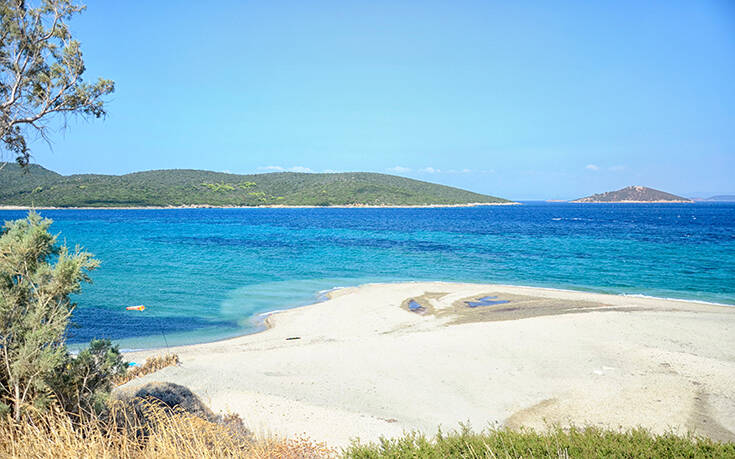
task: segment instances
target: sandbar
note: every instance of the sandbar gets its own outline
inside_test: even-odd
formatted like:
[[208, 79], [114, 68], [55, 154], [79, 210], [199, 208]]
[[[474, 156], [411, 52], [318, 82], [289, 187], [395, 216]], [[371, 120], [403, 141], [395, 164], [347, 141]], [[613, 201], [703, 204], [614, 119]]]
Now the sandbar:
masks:
[[[153, 381], [169, 381], [187, 386], [215, 411], [237, 412], [256, 434], [291, 436], [303, 433], [334, 446], [343, 446], [358, 437], [363, 443], [417, 429], [430, 434], [457, 428], [462, 421], [478, 430], [490, 426], [545, 428], [548, 424], [589, 425], [613, 428], [642, 426], [658, 433], [673, 430], [683, 434], [690, 431], [720, 440], [735, 440], [735, 307], [685, 301], [501, 285], [430, 282], [371, 284], [332, 291], [328, 301], [269, 315], [267, 331], [212, 343], [176, 347], [182, 363], [128, 383], [128, 389]], [[503, 303], [469, 308], [466, 302], [494, 296]], [[127, 356], [137, 362], [160, 351], [141, 351]], [[408, 307], [411, 300], [423, 306], [419, 310]]]

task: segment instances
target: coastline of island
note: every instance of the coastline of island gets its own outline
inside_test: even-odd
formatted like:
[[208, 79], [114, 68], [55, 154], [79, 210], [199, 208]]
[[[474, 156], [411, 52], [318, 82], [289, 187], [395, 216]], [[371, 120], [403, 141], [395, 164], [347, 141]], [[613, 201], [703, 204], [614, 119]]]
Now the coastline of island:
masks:
[[522, 203], [510, 201], [510, 202], [485, 202], [457, 204], [437, 204], [415, 205], [379, 205], [363, 204], [341, 205], [328, 205], [324, 206], [310, 205], [268, 205], [246, 206], [225, 206], [203, 205], [161, 206], [94, 206], [86, 207], [74, 206], [66, 207], [44, 206], [34, 207], [30, 206], [0, 205], [0, 210], [111, 210], [155, 210], [178, 209], [272, 209], [276, 208], [281, 209], [308, 209], [331, 208], [343, 209], [364, 208], [370, 209], [391, 208], [455, 208], [470, 207], [493, 206], [506, 206], [523, 205]]
[[681, 203], [692, 204], [696, 202], [692, 200], [625, 200], [613, 201], [591, 200], [587, 200], [583, 201], [579, 200], [569, 201], [567, 202], [578, 204], [627, 204], [631, 203], [636, 204], [642, 204]]

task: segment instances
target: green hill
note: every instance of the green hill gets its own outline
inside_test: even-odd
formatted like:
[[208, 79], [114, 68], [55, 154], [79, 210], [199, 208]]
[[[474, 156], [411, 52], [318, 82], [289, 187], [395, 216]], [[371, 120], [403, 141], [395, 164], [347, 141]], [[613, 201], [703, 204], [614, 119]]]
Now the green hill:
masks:
[[509, 203], [505, 199], [475, 193], [451, 187], [400, 177], [375, 173], [295, 173], [289, 172], [246, 175], [240, 175], [199, 170], [163, 170], [139, 172], [119, 176], [90, 174], [63, 176], [38, 165], [30, 165], [26, 171], [14, 164], [7, 164], [0, 172], [0, 205], [11, 205], [45, 207], [183, 206], [243, 206], [276, 205], [292, 206], [307, 205], [319, 206], [342, 205], [457, 205], [475, 203]]

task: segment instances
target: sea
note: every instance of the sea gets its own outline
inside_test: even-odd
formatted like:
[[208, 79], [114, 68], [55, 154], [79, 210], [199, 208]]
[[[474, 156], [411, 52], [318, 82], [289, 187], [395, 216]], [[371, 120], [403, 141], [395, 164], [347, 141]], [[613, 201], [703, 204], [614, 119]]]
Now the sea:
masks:
[[[95, 338], [110, 338], [124, 349], [144, 349], [213, 341], [261, 330], [266, 313], [322, 301], [329, 289], [375, 282], [444, 281], [511, 284], [625, 295], [641, 295], [735, 305], [735, 203], [655, 204], [590, 204], [525, 202], [521, 205], [438, 208], [304, 208], [40, 210], [40, 215], [53, 219], [52, 232], [70, 247], [81, 246], [102, 262], [73, 300], [77, 303], [68, 340], [74, 347]], [[1, 210], [0, 220], [23, 218], [25, 211]], [[144, 311], [129, 311], [126, 306], [145, 305]]]

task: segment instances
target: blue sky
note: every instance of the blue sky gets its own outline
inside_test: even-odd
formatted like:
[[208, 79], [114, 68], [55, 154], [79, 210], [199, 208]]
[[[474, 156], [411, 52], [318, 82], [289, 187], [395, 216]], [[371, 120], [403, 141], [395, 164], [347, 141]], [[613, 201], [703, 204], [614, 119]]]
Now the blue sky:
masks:
[[735, 3], [730, 1], [488, 2], [375, 1], [273, 2], [89, 2], [88, 10], [71, 22], [74, 33], [82, 41], [89, 79], [103, 76], [117, 81], [106, 121], [71, 121], [66, 131], [55, 134], [51, 150], [40, 140], [33, 145], [36, 162], [62, 173], [119, 173], [162, 168], [195, 168], [244, 173], [278, 170], [387, 172], [515, 199], [566, 199], [638, 183], [680, 194], [734, 193], [735, 184]]

